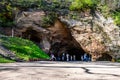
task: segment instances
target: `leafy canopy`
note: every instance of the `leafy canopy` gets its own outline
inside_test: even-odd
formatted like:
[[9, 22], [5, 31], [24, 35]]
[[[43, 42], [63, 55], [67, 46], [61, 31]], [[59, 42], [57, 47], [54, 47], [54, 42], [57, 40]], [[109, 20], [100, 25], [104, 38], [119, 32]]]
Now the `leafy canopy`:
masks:
[[95, 6], [97, 2], [96, 0], [74, 0], [70, 6], [70, 10], [77, 10], [84, 9], [88, 8], [95, 7]]
[[12, 11], [13, 13], [14, 8], [12, 8], [11, 3], [9, 3], [6, 1], [0, 1], [0, 26], [4, 27], [5, 26], [12, 27], [10, 26], [14, 25], [14, 21], [12, 20], [14, 20], [13, 16], [14, 18]]

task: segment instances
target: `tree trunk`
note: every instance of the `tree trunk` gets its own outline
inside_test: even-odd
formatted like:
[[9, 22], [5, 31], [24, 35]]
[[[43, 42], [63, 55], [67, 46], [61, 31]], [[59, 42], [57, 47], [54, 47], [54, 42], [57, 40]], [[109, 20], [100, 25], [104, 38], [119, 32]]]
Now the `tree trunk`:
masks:
[[12, 32], [11, 36], [14, 37], [14, 28], [12, 28]]

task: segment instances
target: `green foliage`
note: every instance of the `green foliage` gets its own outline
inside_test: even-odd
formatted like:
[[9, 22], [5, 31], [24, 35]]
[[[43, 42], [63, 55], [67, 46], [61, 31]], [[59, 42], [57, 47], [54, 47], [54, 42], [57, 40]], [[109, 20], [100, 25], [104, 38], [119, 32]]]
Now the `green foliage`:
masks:
[[[47, 0], [1, 0], [0, 3], [0, 26], [6, 26], [10, 27], [14, 26], [15, 22], [14, 24], [14, 18], [15, 16], [13, 12], [16, 12], [17, 9], [19, 11], [32, 10], [30, 9], [34, 10], [38, 9], [40, 10], [44, 10], [46, 12], [51, 12], [59, 14], [61, 12], [63, 14], [69, 13], [67, 12], [65, 11], [69, 9], [72, 10], [83, 10], [83, 11], [87, 9], [92, 9], [90, 8], [94, 9], [99, 8], [105, 17], [109, 17], [111, 15], [110, 11], [113, 10], [114, 10], [118, 7], [116, 6], [119, 5], [118, 0], [113, 1], [111, 0], [63, 0], [65, 1], [59, 0], [49, 0], [52, 2], [50, 2]], [[114, 15], [112, 15], [115, 20], [115, 22], [118, 26], [120, 24], [119, 21], [119, 13], [111, 13]], [[52, 19], [50, 18], [53, 18], [49, 15], [45, 17], [43, 23], [51, 24], [52, 23]], [[75, 15], [71, 16], [75, 19], [76, 19], [76, 16]]]
[[13, 18], [14, 20], [13, 16], [13, 12], [12, 14], [13, 9], [10, 3], [6, 2], [7, 1], [4, 1], [0, 2], [0, 13], [1, 11], [0, 16], [0, 26], [5, 27], [6, 26], [10, 27], [14, 25], [14, 23]]
[[116, 25], [120, 26], [120, 11], [117, 5], [118, 4], [118, 0], [113, 1], [109, 2], [109, 0], [108, 1], [106, 0], [103, 2], [101, 0], [97, 0], [99, 1], [99, 4], [97, 6], [98, 10], [100, 10], [103, 15], [103, 16], [107, 18], [108, 17], [112, 17], [113, 18]]
[[34, 9], [35, 8], [46, 9], [45, 1], [43, 0], [1, 0], [0, 3], [0, 26], [5, 27], [13, 27], [15, 23], [14, 18], [15, 18], [15, 14], [16, 10], [28, 10], [30, 8]]
[[3, 46], [4, 46], [8, 49], [15, 53], [18, 57], [23, 59], [27, 61], [30, 59], [49, 59], [49, 56], [44, 52], [37, 46], [32, 42], [31, 41], [20, 38], [15, 37], [11, 38], [13, 37], [5, 37], [1, 38]]
[[16, 62], [5, 58], [1, 56], [0, 57], [0, 63], [9, 63]]
[[42, 25], [43, 27], [47, 27], [51, 25], [53, 25], [53, 24], [57, 17], [57, 15], [53, 12], [54, 13], [49, 13], [48, 15], [43, 17], [42, 21]]
[[120, 58], [115, 61], [120, 62]]
[[112, 16], [114, 19], [116, 25], [120, 26], [120, 12], [118, 11], [117, 11], [113, 13]]
[[39, 8], [37, 7], [42, 8], [43, 8], [47, 5], [44, 3], [47, 3], [43, 0], [12, 0], [11, 2], [12, 6], [22, 9], [27, 10], [25, 9], [32, 8]]
[[[32, 10], [30, 9], [34, 10], [38, 10], [36, 9], [42, 10], [49, 12], [50, 12], [54, 13], [59, 12], [60, 9], [65, 9], [65, 7], [68, 7], [66, 5], [68, 1], [69, 0], [67, 0], [64, 2], [63, 2], [56, 0], [51, 0], [52, 3], [48, 3], [47, 1], [43, 0], [1, 0], [0, 3], [0, 26], [5, 27], [13, 27], [15, 23], [15, 14], [18, 10], [18, 12], [21, 11]], [[53, 15], [49, 14], [51, 15], [49, 15], [43, 19], [45, 20], [43, 23], [51, 24], [53, 19]]]
[[95, 6], [97, 2], [94, 0], [74, 0], [70, 6], [70, 10], [74, 10], [87, 9], [94, 7], [95, 7]]
[[106, 5], [102, 5], [100, 6], [99, 7], [99, 8], [102, 13], [104, 17], [109, 17], [110, 16], [109, 13], [110, 10], [108, 6]]

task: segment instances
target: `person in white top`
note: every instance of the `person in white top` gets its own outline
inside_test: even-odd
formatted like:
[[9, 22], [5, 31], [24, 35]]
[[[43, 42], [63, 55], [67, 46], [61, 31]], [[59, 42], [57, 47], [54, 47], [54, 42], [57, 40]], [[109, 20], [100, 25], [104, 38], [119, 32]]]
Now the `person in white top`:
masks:
[[70, 60], [73, 61], [73, 57], [71, 56], [70, 55]]
[[53, 55], [55, 54], [51, 54], [51, 59], [49, 60], [56, 61], [56, 57]]
[[66, 54], [66, 58], [68, 59], [65, 60], [69, 61], [69, 54]]
[[65, 59], [65, 53], [63, 53], [62, 56], [62, 61], [66, 60]]
[[73, 56], [73, 61], [75, 61], [76, 60], [76, 56], [74, 54]]

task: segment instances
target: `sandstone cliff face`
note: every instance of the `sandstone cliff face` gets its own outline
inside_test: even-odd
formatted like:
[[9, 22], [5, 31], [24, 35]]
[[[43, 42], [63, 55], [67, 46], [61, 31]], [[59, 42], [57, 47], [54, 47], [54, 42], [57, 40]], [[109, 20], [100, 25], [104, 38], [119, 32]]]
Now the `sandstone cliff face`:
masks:
[[45, 14], [43, 11], [36, 11], [34, 12], [23, 12], [19, 15], [18, 16], [16, 19], [16, 27], [15, 32], [16, 30], [15, 34], [16, 33], [15, 35], [23, 38], [29, 39], [33, 41], [41, 47], [44, 51], [48, 53], [50, 48], [50, 43], [48, 41], [48, 37], [46, 35], [50, 36], [49, 35], [49, 31], [44, 28], [41, 27], [41, 18], [46, 15]]
[[[115, 26], [115, 25], [112, 19], [111, 18], [105, 19], [100, 13], [96, 12], [96, 16], [92, 17], [93, 16], [88, 16], [80, 19], [82, 20], [80, 21], [75, 21], [77, 20], [72, 21], [65, 19], [61, 18], [61, 20], [67, 22], [70, 26], [71, 32], [73, 36], [82, 47], [85, 51], [86, 52], [92, 55], [92, 59], [93, 61], [98, 60], [102, 58], [102, 60], [110, 60], [110, 58], [116, 58], [114, 59], [120, 58], [120, 31], [119, 27]], [[105, 59], [108, 57], [109, 57], [109, 59]], [[70, 24], [71, 23], [73, 24]], [[105, 56], [106, 54], [106, 57]]]
[[[19, 15], [16, 21], [17, 21], [16, 36], [18, 36], [29, 39], [35, 42], [46, 52], [49, 54], [53, 54], [57, 57], [62, 55], [63, 52], [68, 53], [71, 55], [81, 56], [82, 55], [86, 52], [92, 56], [92, 61], [99, 60], [110, 60], [113, 58], [118, 59], [116, 58], [120, 58], [120, 50], [119, 52], [120, 46], [120, 39], [119, 34], [120, 36], [120, 31], [119, 27], [115, 26], [112, 20], [113, 19], [105, 19], [100, 13], [96, 12], [96, 16], [92, 17], [92, 16], [88, 14], [84, 14], [88, 16], [86, 16], [77, 21], [78, 20], [74, 20], [68, 19], [70, 20], [63, 18], [57, 19], [54, 24], [50, 27], [46, 28], [42, 27], [42, 16], [45, 16], [45, 14], [43, 11], [40, 11], [36, 12], [24, 12]], [[80, 56], [76, 59], [80, 60]], [[63, 23], [66, 22], [67, 24]], [[69, 27], [68, 25], [69, 23]]]
[[[80, 45], [73, 37], [71, 33], [70, 29], [67, 28], [69, 27], [58, 19], [56, 19], [54, 25], [51, 26], [47, 28], [45, 28], [41, 25], [42, 21], [41, 19], [43, 15], [44, 17], [45, 15], [46, 14], [42, 15], [40, 14], [44, 12], [25, 12], [21, 14], [19, 18], [18, 16], [17, 23], [16, 33], [20, 33], [14, 35], [29, 39], [35, 42], [41, 47], [44, 51], [50, 55], [50, 54], [54, 54], [57, 57], [61, 57], [63, 53], [67, 53], [71, 55], [71, 56], [75, 55], [79, 57], [75, 57], [79, 60], [80, 60], [80, 55], [83, 55], [84, 54], [84, 50], [82, 49]], [[26, 14], [27, 16], [24, 15]]]

